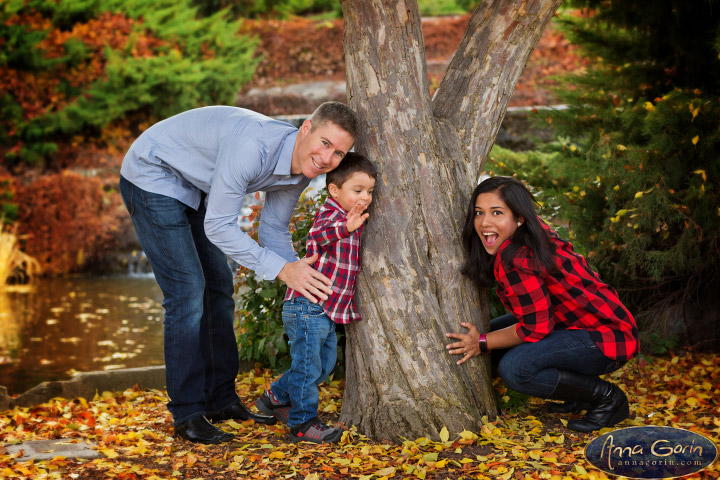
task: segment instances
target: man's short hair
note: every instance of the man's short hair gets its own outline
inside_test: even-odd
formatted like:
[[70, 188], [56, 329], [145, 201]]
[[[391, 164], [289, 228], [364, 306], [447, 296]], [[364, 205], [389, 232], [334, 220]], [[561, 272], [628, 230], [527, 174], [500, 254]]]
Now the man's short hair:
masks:
[[315, 110], [310, 118], [311, 122], [311, 131], [320, 126], [329, 122], [334, 124], [351, 135], [353, 139], [357, 140], [359, 129], [359, 120], [355, 112], [343, 103], [334, 101], [331, 101], [323, 103]]
[[372, 161], [363, 155], [355, 152], [348, 152], [341, 161], [338, 167], [326, 174], [326, 185], [334, 184], [339, 188], [355, 173], [365, 173], [375, 180], [377, 176], [377, 168]]

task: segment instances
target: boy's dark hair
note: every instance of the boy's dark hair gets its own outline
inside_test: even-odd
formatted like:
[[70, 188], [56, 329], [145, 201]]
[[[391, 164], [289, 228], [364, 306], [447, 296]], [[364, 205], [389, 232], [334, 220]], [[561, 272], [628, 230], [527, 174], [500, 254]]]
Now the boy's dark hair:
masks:
[[359, 126], [359, 120], [355, 112], [343, 103], [334, 101], [329, 101], [321, 104], [313, 113], [310, 118], [311, 122], [311, 131], [327, 123], [332, 123], [348, 133], [356, 140], [358, 138]]
[[519, 249], [526, 247], [531, 255], [531, 263], [539, 272], [543, 269], [549, 273], [555, 270], [553, 247], [549, 235], [543, 227], [535, 210], [535, 201], [529, 190], [518, 179], [511, 177], [497, 176], [486, 179], [477, 186], [473, 192], [467, 210], [465, 223], [462, 233], [462, 240], [466, 255], [466, 262], [461, 272], [473, 280], [481, 287], [491, 287], [495, 281], [493, 272], [494, 262], [494, 257], [487, 253], [474, 227], [475, 205], [477, 197], [483, 193], [496, 192], [509, 207], [515, 219], [523, 216], [524, 222], [516, 231], [512, 238], [511, 243], [502, 253], [503, 259], [512, 259]]
[[355, 152], [348, 152], [336, 168], [326, 174], [326, 185], [334, 184], [339, 188], [356, 172], [365, 173], [375, 180], [377, 176], [377, 169], [373, 162], [363, 155]]

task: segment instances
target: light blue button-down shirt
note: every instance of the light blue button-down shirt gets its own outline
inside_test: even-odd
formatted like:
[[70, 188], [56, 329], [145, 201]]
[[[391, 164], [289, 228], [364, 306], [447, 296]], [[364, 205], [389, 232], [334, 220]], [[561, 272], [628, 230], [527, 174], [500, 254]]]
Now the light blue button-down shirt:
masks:
[[[227, 106], [210, 106], [187, 111], [164, 120], [150, 127], [134, 142], [125, 157], [121, 169], [121, 175], [141, 189], [174, 198], [195, 209], [199, 207], [203, 191], [207, 196], [207, 212], [205, 218], [205, 230], [207, 237], [227, 255], [240, 264], [255, 271], [260, 278], [273, 280], [285, 264], [299, 259], [293, 248], [288, 225], [298, 199], [310, 181], [306, 176], [291, 174], [292, 153], [299, 130], [288, 124], [245, 109]], [[241, 230], [238, 221], [245, 195], [259, 191], [266, 192], [259, 228], [259, 244]]]

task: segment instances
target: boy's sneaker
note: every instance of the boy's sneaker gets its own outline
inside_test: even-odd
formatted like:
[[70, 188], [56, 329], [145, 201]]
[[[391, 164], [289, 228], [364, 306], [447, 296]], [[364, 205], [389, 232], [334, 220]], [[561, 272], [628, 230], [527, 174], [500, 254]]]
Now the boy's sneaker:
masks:
[[256, 401], [256, 405], [257, 409], [265, 414], [273, 416], [279, 421], [287, 425], [290, 408], [291, 407], [290, 403], [280, 403], [273, 394], [271, 390], [267, 389]]
[[291, 428], [289, 436], [289, 440], [295, 443], [303, 441], [318, 443], [334, 443], [340, 440], [342, 436], [343, 430], [328, 426], [323, 423], [316, 417], [296, 427]]

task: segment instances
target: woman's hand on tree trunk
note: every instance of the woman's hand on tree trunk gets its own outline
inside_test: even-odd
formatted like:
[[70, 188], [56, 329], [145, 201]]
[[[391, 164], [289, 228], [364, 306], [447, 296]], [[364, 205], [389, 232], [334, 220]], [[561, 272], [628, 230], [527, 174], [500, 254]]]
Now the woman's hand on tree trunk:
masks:
[[479, 341], [480, 333], [476, 326], [469, 322], [461, 322], [461, 326], [468, 329], [468, 333], [446, 333], [446, 337], [450, 338], [454, 338], [460, 341], [446, 345], [446, 347], [449, 353], [455, 355], [463, 355], [461, 359], [456, 362], [459, 365], [466, 362], [470, 358], [480, 354]]

